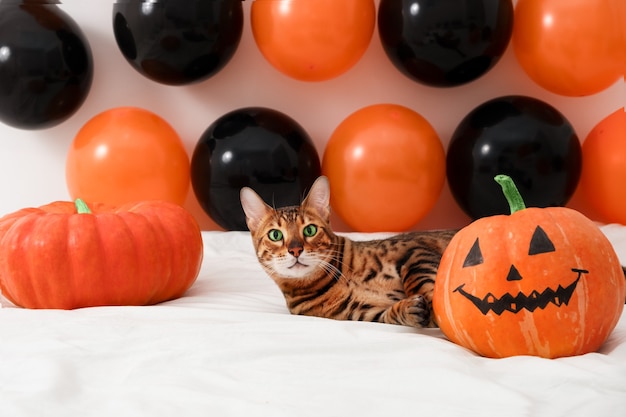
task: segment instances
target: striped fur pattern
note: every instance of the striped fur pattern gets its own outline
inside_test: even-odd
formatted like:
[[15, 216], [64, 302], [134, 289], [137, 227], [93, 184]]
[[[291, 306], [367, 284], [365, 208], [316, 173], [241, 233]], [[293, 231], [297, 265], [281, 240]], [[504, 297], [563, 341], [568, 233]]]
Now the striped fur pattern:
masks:
[[434, 327], [431, 304], [434, 280], [441, 255], [455, 231], [414, 232], [371, 241], [354, 241], [332, 232], [329, 222], [329, 186], [326, 177], [320, 177], [313, 185], [309, 194], [300, 206], [275, 209], [269, 207], [252, 189], [244, 188], [241, 193], [241, 201], [260, 264], [283, 292], [289, 311], [293, 314], [314, 316], [342, 320], [356, 320], [389, 323], [417, 327]]

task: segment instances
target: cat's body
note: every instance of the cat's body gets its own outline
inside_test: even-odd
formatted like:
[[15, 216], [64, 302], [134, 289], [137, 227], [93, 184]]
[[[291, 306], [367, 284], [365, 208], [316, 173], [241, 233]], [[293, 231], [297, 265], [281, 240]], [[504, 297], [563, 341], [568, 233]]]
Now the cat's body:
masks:
[[329, 187], [326, 178], [322, 177], [316, 181], [307, 197], [300, 206], [274, 209], [266, 205], [258, 195], [248, 188], [242, 189], [241, 198], [258, 259], [267, 273], [277, 284], [285, 296], [287, 306], [292, 314], [308, 315], [334, 319], [371, 321], [420, 327], [433, 327], [431, 304], [434, 281], [440, 258], [455, 231], [414, 232], [371, 241], [354, 241], [334, 233], [330, 228]]

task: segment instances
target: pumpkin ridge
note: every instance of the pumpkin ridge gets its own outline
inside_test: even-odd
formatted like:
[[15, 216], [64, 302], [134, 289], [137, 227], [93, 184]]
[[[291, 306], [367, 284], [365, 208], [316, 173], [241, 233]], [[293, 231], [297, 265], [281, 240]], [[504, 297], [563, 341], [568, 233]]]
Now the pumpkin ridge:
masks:
[[[159, 256], [151, 256], [151, 247], [155, 245], [155, 236], [152, 232], [152, 223], [147, 219], [139, 211], [125, 211], [117, 213], [114, 217], [119, 229], [124, 231], [125, 236], [124, 240], [128, 241], [132, 250], [132, 254], [126, 254], [129, 258], [135, 260], [132, 271], [119, 271], [119, 275], [120, 279], [123, 283], [133, 287], [130, 291], [134, 294], [141, 294], [141, 298], [135, 295], [131, 304], [142, 305], [150, 305], [155, 303], [154, 299], [159, 290], [162, 282], [158, 265], [154, 263], [162, 258]], [[119, 251], [117, 247], [111, 250]]]
[[[32, 229], [28, 233], [28, 238], [25, 245], [22, 245], [23, 255], [26, 260], [28, 279], [32, 286], [33, 292], [29, 307], [42, 308], [51, 297], [55, 304], [71, 291], [55, 291], [52, 286], [52, 282], [59, 281], [65, 283], [73, 277], [67, 271], [69, 264], [66, 252], [60, 256], [49, 255], [51, 250], [58, 251], [65, 240], [67, 225], [67, 218], [61, 214], [44, 212], [34, 218]], [[40, 263], [46, 265], [46, 274], [44, 277], [39, 268]], [[58, 273], [61, 267], [62, 272]]]
[[195, 251], [187, 250], [184, 251], [185, 277], [186, 284], [179, 289], [181, 297], [194, 283], [199, 273], [203, 256], [203, 242], [200, 228], [194, 217], [185, 209], [179, 206], [172, 206], [172, 210], [171, 215], [177, 218], [184, 217], [186, 225], [190, 226], [186, 228], [186, 232], [184, 236], [180, 234], [176, 237], [181, 247], [197, 249]]
[[172, 285], [176, 284], [174, 271], [179, 271], [171, 253], [176, 240], [171, 234], [169, 230], [163, 222], [162, 216], [166, 210], [159, 209], [159, 215], [155, 215], [151, 212], [143, 211], [139, 214], [144, 218], [155, 238], [155, 243], [158, 242], [158, 248], [155, 248], [156, 258], [159, 262], [159, 266], [153, 266], [159, 275], [158, 287], [155, 287], [150, 300], [151, 304], [163, 302], [175, 297], [170, 297]]
[[127, 211], [117, 213], [118, 218], [132, 238], [130, 239], [133, 243], [134, 257], [142, 261], [138, 267], [136, 273], [132, 278], [137, 281], [144, 281], [149, 283], [149, 290], [144, 295], [141, 304], [147, 305], [151, 305], [159, 302], [160, 293], [165, 287], [161, 278], [162, 272], [160, 266], [148, 262], [156, 260], [160, 263], [164, 258], [163, 254], [158, 254], [148, 261], [144, 252], [148, 249], [138, 242], [147, 241], [146, 230], [150, 231], [152, 235], [148, 246], [154, 246], [159, 238], [158, 233], [155, 232], [153, 223], [137, 207], [140, 205], [135, 205]]
[[65, 256], [70, 269], [69, 277], [71, 277], [71, 289], [68, 293], [68, 297], [64, 302], [56, 304], [70, 309], [83, 307], [87, 305], [103, 305], [97, 300], [108, 299], [108, 292], [97, 286], [108, 273], [106, 265], [101, 265], [97, 260], [103, 258], [103, 235], [99, 227], [99, 217], [94, 214], [79, 214], [75, 213], [66, 217], [67, 229], [65, 236], [68, 243]]
[[[21, 269], [19, 264], [24, 252], [28, 253], [28, 250], [24, 250], [23, 246], [27, 244], [35, 223], [37, 216], [28, 215], [25, 217], [15, 217], [5, 220], [11, 225], [7, 228], [10, 233], [5, 232], [2, 237], [2, 243], [0, 260], [2, 263], [2, 270], [0, 274], [0, 283], [2, 292], [5, 297], [15, 305], [24, 305], [16, 301], [22, 298], [31, 299], [35, 291], [34, 283], [29, 277], [29, 272], [23, 270], [23, 263]], [[26, 289], [15, 285], [16, 282], [25, 283], [29, 287]], [[19, 279], [7, 281], [5, 278], [13, 275], [17, 275]]]
[[150, 213], [152, 226], [156, 229], [158, 225], [158, 235], [163, 237], [164, 244], [163, 247], [167, 248], [166, 253], [161, 255], [167, 258], [167, 274], [163, 275], [168, 278], [164, 280], [163, 287], [168, 287], [175, 286], [177, 296], [165, 298], [159, 292], [159, 302], [165, 301], [182, 296], [189, 287], [188, 282], [189, 264], [186, 250], [182, 252], [185, 256], [178, 260], [172, 254], [171, 247], [179, 245], [184, 245], [184, 242], [177, 242], [177, 237], [172, 235], [165, 223], [166, 215], [174, 214], [168, 209], [168, 213], [161, 211], [157, 217]]

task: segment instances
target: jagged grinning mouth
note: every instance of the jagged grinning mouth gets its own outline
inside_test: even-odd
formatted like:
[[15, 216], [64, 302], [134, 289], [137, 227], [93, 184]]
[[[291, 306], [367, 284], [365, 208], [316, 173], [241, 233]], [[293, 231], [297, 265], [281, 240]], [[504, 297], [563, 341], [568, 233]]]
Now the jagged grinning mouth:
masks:
[[527, 295], [520, 292], [515, 296], [507, 293], [500, 298], [496, 298], [493, 294], [489, 293], [482, 299], [470, 294], [463, 290], [464, 283], [452, 292], [458, 292], [470, 301], [485, 315], [490, 311], [500, 316], [504, 311], [516, 313], [524, 309], [533, 312], [538, 308], [543, 309], [550, 303], [558, 307], [568, 304], [579, 281], [583, 274], [588, 274], [587, 270], [573, 268], [572, 271], [578, 274], [576, 280], [571, 284], [566, 287], [559, 286], [556, 290], [549, 288], [540, 293], [536, 290]]

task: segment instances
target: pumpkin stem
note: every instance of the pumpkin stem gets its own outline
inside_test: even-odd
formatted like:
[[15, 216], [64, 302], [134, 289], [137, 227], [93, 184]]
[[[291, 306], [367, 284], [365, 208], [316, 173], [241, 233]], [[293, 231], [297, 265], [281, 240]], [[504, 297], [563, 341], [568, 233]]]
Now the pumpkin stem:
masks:
[[78, 214], [90, 214], [92, 213], [89, 207], [88, 206], [82, 199], [79, 198], [74, 201], [75, 205]]
[[510, 206], [511, 214], [521, 210], [524, 210], [526, 207], [522, 197], [519, 192], [512, 178], [506, 175], [497, 175], [494, 179], [502, 188], [504, 194]]

